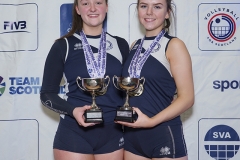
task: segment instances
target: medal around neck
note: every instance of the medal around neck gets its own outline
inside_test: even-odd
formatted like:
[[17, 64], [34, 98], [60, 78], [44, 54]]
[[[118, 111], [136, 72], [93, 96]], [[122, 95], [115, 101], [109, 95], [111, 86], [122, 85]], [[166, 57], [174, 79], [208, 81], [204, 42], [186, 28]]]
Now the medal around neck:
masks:
[[91, 108], [85, 111], [84, 115], [85, 117], [85, 123], [102, 123], [103, 121], [103, 116], [102, 109], [97, 106], [96, 101], [96, 96], [103, 95], [106, 93], [110, 80], [109, 76], [107, 76], [104, 78], [82, 78], [78, 76], [76, 80], [78, 86], [81, 90], [89, 92], [92, 96], [92, 101]]
[[141, 41], [141, 42], [138, 47], [131, 61], [128, 70], [128, 74], [129, 72], [130, 77], [139, 78], [140, 78], [141, 71], [144, 65], [148, 58], [151, 54], [152, 50], [153, 50], [157, 43], [159, 43], [163, 36], [165, 35], [166, 31], [164, 30], [162, 30], [155, 38], [151, 44], [150, 45], [148, 49], [140, 56], [142, 51], [142, 47], [144, 42], [145, 36]]
[[[118, 109], [117, 108], [115, 119], [115, 121], [121, 121], [133, 123], [136, 119], [136, 114], [133, 109], [129, 104], [129, 96], [140, 96], [143, 92], [143, 86], [145, 82], [145, 78], [144, 77], [138, 78], [124, 77], [120, 77], [114, 76], [113, 79], [113, 83], [116, 89], [124, 91], [126, 92], [126, 99], [124, 105]], [[142, 80], [142, 84], [141, 82]], [[115, 83], [116, 81], [116, 85]]]

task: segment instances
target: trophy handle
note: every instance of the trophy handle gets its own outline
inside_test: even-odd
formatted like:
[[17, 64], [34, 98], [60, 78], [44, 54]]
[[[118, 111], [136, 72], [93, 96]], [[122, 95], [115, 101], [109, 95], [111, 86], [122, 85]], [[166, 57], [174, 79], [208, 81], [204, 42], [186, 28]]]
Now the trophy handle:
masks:
[[142, 84], [143, 86], [145, 82], [145, 78], [143, 77], [142, 77], [138, 80], [141, 81], [142, 80], [143, 81]]
[[85, 89], [80, 86], [82, 85], [79, 85], [78, 80], [82, 81], [80, 80], [82, 80], [80, 76], [78, 76], [76, 80], [78, 86], [81, 90], [85, 91]]
[[115, 85], [115, 83], [114, 79], [115, 79], [119, 78], [115, 75], [113, 77], [113, 83], [116, 89], [117, 88], [119, 90], [121, 89]]
[[108, 79], [108, 82], [106, 86], [104, 87], [107, 88], [108, 86], [110, 81], [110, 77], [108, 75], [104, 78], [105, 80]]

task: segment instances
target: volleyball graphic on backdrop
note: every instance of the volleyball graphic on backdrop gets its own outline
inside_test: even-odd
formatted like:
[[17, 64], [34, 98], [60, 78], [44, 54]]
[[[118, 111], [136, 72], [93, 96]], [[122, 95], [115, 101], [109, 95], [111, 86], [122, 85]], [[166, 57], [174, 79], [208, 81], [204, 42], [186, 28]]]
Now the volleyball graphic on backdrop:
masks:
[[226, 41], [232, 38], [232, 37], [235, 33], [236, 29], [236, 25], [234, 20], [229, 15], [221, 13], [222, 14], [218, 14], [214, 16], [213, 16], [209, 22], [208, 27], [209, 34], [211, 37], [212, 38], [217, 41], [222, 42]]
[[239, 135], [237, 133], [234, 129], [226, 125], [218, 125], [213, 127], [206, 133], [204, 141], [205, 141], [205, 145], [204, 146], [206, 151], [210, 156], [216, 160], [228, 160], [234, 157], [237, 153], [239, 149], [240, 143]]

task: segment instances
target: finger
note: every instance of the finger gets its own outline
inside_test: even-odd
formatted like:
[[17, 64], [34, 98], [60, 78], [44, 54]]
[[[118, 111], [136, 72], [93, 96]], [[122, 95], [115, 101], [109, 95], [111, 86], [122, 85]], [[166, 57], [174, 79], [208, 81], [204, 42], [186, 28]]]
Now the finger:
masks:
[[94, 123], [86, 123], [82, 124], [84, 127], [93, 126], [96, 124]]
[[140, 109], [135, 107], [133, 107], [133, 110], [139, 115], [141, 113], [142, 113]]
[[84, 107], [84, 109], [90, 109], [92, 107], [88, 105], [86, 105], [82, 107]]
[[79, 121], [78, 123], [80, 126], [84, 126], [81, 124], [84, 123]]
[[133, 123], [129, 123], [120, 121], [116, 121], [116, 123], [129, 127], [133, 127], [134, 126]]

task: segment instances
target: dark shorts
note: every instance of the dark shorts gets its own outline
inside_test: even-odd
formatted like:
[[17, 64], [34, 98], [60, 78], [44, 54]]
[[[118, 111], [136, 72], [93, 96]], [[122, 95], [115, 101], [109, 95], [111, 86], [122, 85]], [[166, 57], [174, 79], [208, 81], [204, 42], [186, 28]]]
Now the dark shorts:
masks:
[[90, 127], [86, 127], [79, 126], [75, 119], [72, 118], [68, 116], [65, 116], [65, 118], [60, 118], [60, 122], [55, 136], [54, 141], [53, 148], [56, 149], [68, 151], [77, 153], [90, 154], [100, 154], [109, 153], [120, 149], [123, 148], [124, 142], [122, 129], [121, 125], [117, 124], [98, 124], [94, 126]]
[[183, 157], [187, 155], [187, 151], [186, 147], [183, 133], [182, 129], [182, 125], [178, 125], [164, 126], [158, 125], [157, 127], [144, 129], [142, 127], [141, 129], [137, 129], [125, 127], [124, 138], [125, 142], [124, 149], [134, 154], [142, 156], [148, 158], [178, 158]]

